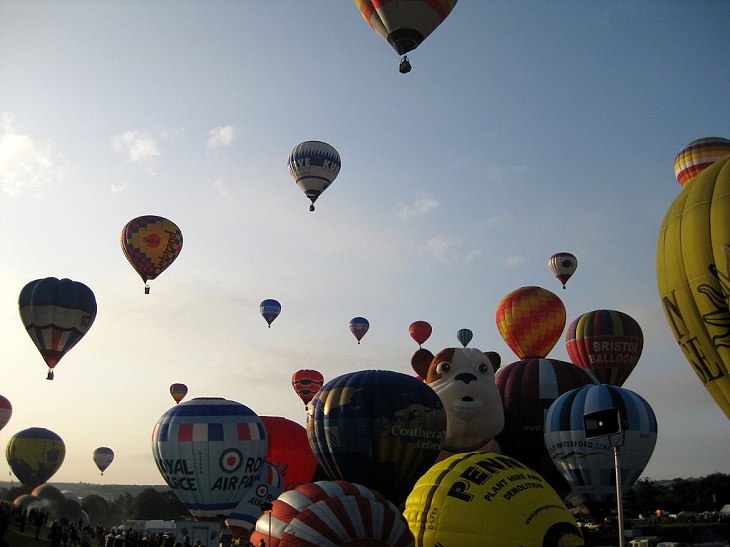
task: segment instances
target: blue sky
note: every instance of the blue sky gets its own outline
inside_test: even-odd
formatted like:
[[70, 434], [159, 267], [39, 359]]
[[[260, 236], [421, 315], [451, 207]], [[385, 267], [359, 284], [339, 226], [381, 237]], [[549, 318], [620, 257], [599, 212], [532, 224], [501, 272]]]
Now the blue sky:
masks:
[[[241, 401], [261, 415], [282, 415], [304, 424], [305, 413], [289, 382], [299, 368], [317, 368], [329, 379], [352, 370], [379, 368], [411, 373], [410, 357], [417, 347], [407, 334], [411, 321], [428, 320], [435, 331], [425, 346], [434, 351], [458, 344], [455, 331], [466, 326], [475, 332], [471, 346], [500, 352], [505, 364], [517, 359], [496, 331], [495, 310], [503, 296], [522, 285], [541, 285], [563, 298], [569, 322], [586, 311], [607, 307], [628, 313], [641, 324], [646, 341], [640, 363], [624, 386], [642, 395], [654, 408], [659, 424], [658, 444], [644, 475], [656, 480], [727, 472], [728, 420], [710, 399], [674, 342], [659, 304], [654, 263], [658, 228], [679, 187], [673, 176], [674, 154], [693, 139], [713, 135], [730, 137], [726, 116], [730, 14], [724, 1], [488, 2], [462, 0], [442, 26], [410, 56], [414, 71], [401, 76], [396, 53], [367, 26], [351, 1], [255, 1], [0, 1], [0, 249], [0, 312], [2, 392], [14, 405], [13, 419], [0, 433], [0, 446], [21, 429], [38, 425], [56, 431], [67, 443], [67, 459], [52, 481], [161, 484], [149, 445], [153, 423], [174, 403], [167, 390], [174, 381], [189, 385], [189, 397], [215, 395]], [[82, 281], [94, 290], [100, 311], [90, 333], [58, 365], [54, 382], [45, 381], [45, 366], [19, 320], [16, 297], [26, 282], [49, 275]], [[119, 248], [119, 234], [127, 220], [145, 214], [165, 215], [181, 227], [185, 244], [179, 259], [154, 282], [149, 296]], [[342, 172], [309, 213], [307, 200], [288, 176], [286, 161], [291, 148], [305, 139], [331, 143], [342, 156]], [[564, 291], [546, 268], [547, 258], [560, 250], [576, 254], [580, 266]], [[101, 479], [90, 458], [96, 446], [112, 446], [117, 458]], [[269, 330], [257, 310], [264, 298], [279, 299], [284, 310]], [[358, 346], [346, 326], [354, 315], [369, 318], [371, 329]], [[568, 361], [563, 338], [549, 356]]]

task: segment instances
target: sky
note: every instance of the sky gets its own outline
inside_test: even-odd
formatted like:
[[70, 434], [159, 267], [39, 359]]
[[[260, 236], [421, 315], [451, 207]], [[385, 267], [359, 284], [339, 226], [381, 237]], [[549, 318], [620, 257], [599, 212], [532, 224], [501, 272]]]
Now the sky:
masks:
[[[707, 136], [728, 136], [730, 12], [725, 1], [461, 1], [442, 25], [409, 57], [414, 70], [405, 76], [398, 73], [398, 55], [364, 21], [353, 2], [344, 0], [215, 1], [0, 0], [0, 372], [0, 393], [12, 401], [13, 417], [0, 433], [0, 447], [22, 428], [45, 427], [61, 435], [66, 445], [66, 460], [50, 481], [122, 484], [163, 484], [149, 447], [153, 425], [173, 404], [169, 384], [185, 382], [191, 397], [217, 396], [239, 401], [261, 415], [284, 416], [303, 425], [307, 416], [289, 381], [294, 370], [319, 369], [327, 380], [355, 370], [384, 369], [413, 374], [409, 360], [418, 346], [408, 335], [409, 323], [422, 319], [434, 326], [428, 350], [457, 346], [456, 330], [469, 327], [475, 334], [470, 346], [500, 353], [504, 364], [518, 360], [497, 331], [494, 313], [502, 297], [521, 286], [537, 285], [555, 292], [566, 306], [567, 324], [589, 310], [608, 308], [630, 314], [644, 329], [644, 352], [624, 387], [644, 397], [656, 412], [659, 430], [656, 447], [643, 476], [653, 481], [728, 472], [729, 422], [694, 375], [671, 334], [659, 302], [655, 268], [656, 242], [661, 219], [680, 190], [673, 173], [674, 155], [691, 140]], [[59, 362], [53, 381], [46, 381], [46, 366], [20, 322], [17, 303], [20, 290], [29, 281], [50, 276], [81, 281], [94, 291], [99, 311], [90, 332]], [[178, 259], [152, 283], [149, 296], [118, 245], [123, 225], [145, 213], [165, 216], [181, 227], [185, 243]], [[286, 170], [289, 150], [305, 140], [323, 140], [338, 149], [343, 163], [338, 177], [317, 202], [315, 213]], [[546, 267], [549, 256], [562, 250], [575, 254], [580, 265], [564, 291]], [[91, 459], [97, 446], [113, 447], [115, 460], [102, 477]], [[269, 329], [258, 310], [264, 298], [277, 298], [283, 310]], [[371, 328], [358, 346], [347, 326], [354, 316], [367, 317]], [[568, 360], [563, 336], [547, 357]]]

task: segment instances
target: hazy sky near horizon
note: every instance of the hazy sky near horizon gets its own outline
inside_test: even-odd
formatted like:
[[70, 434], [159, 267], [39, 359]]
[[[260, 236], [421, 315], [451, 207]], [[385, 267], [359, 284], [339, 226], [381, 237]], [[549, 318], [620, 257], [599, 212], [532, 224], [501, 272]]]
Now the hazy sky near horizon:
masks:
[[[654, 480], [727, 473], [730, 424], [691, 370], [672, 337], [659, 303], [654, 264], [659, 223], [680, 189], [673, 175], [674, 154], [693, 138], [730, 135], [727, 114], [730, 11], [725, 1], [460, 1], [445, 22], [410, 56], [412, 73], [399, 75], [397, 54], [365, 24], [353, 2], [344, 0], [214, 1], [0, 0], [0, 271], [1, 393], [13, 403], [13, 419], [0, 433], [2, 447], [15, 432], [34, 426], [50, 428], [66, 441], [66, 461], [51, 481], [162, 484], [149, 447], [154, 422], [171, 406], [170, 383], [187, 383], [189, 396], [221, 396], [244, 403], [260, 415], [283, 415], [304, 425], [306, 412], [290, 385], [291, 373], [302, 368], [319, 369], [327, 378], [372, 367], [411, 373], [410, 358], [417, 346], [407, 333], [411, 321], [428, 320], [435, 331], [425, 346], [432, 351], [457, 344], [456, 330], [473, 329], [472, 347], [500, 352], [504, 364], [518, 360], [496, 330], [495, 309], [504, 296], [520, 286], [539, 285], [556, 293], [565, 303], [569, 323], [584, 312], [601, 308], [621, 310], [638, 320], [646, 336], [643, 355], [625, 387], [643, 396], [655, 410], [659, 426], [658, 444], [644, 475]], [[18, 315], [17, 296], [27, 282], [52, 275], [86, 283], [96, 294], [99, 315], [87, 336], [62, 359], [52, 382]], [[145, 213], [171, 218], [183, 231], [184, 247], [177, 261], [154, 282], [149, 296], [118, 246], [123, 224]], [[342, 155], [342, 172], [309, 213], [308, 201], [288, 175], [286, 161], [291, 148], [303, 140], [324, 140]], [[546, 268], [549, 255], [566, 250], [578, 256], [579, 268], [564, 291]], [[95, 447], [111, 446], [117, 456], [102, 478], [90, 458]], [[257, 307], [264, 298], [277, 298], [284, 309], [269, 330]], [[347, 328], [352, 316], [366, 316], [370, 329], [359, 346]], [[548, 357], [568, 360], [563, 337]]]

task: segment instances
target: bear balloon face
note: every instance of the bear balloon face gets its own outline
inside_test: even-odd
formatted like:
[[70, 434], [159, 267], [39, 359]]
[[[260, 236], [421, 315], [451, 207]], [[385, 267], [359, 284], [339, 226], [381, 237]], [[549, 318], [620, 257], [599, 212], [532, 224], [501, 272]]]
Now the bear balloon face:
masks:
[[433, 356], [428, 350], [422, 349], [418, 350], [412, 359], [412, 367], [438, 395], [444, 406], [447, 416], [447, 428], [444, 449], [450, 452], [465, 452], [484, 448], [504, 427], [504, 411], [500, 394], [495, 382], [495, 371], [499, 364], [499, 356], [493, 352], [485, 353], [475, 348], [447, 348]]

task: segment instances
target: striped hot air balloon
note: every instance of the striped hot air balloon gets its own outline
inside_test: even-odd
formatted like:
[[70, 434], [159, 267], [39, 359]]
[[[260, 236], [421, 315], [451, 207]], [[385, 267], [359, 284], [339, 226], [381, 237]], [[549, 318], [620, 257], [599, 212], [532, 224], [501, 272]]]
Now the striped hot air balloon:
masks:
[[692, 141], [684, 148], [676, 154], [674, 164], [674, 172], [678, 182], [682, 186], [697, 175], [703, 170], [717, 161], [730, 154], [730, 140], [720, 137], [704, 137]]

